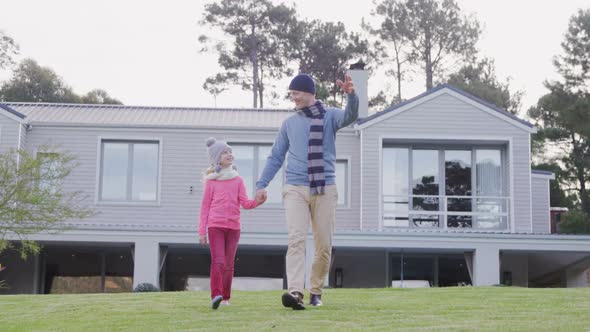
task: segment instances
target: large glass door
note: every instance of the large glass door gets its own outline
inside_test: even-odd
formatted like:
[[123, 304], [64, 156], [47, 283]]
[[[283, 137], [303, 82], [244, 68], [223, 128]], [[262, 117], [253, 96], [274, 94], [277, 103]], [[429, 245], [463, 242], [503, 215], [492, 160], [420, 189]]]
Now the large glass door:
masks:
[[446, 207], [443, 211], [447, 210], [446, 219], [446, 223], [447, 227], [456, 228], [471, 228], [473, 224], [472, 211], [472, 150], [444, 150], [445, 160], [445, 185]]
[[412, 179], [412, 206], [411, 221], [413, 227], [439, 227], [440, 223], [440, 217], [439, 212], [431, 213], [435, 211], [440, 211], [440, 204], [439, 193], [440, 183], [439, 160], [439, 150], [413, 149], [411, 161]]
[[501, 147], [459, 147], [433, 148], [421, 146], [385, 146], [383, 149], [382, 168], [383, 227], [428, 228], [462, 228], [495, 229], [502, 230], [508, 228], [509, 202], [510, 198], [506, 196], [505, 163]]
[[409, 227], [409, 201], [408, 199], [409, 171], [408, 167], [409, 163], [409, 152], [408, 148], [387, 148], [383, 150], [382, 185], [384, 203], [383, 208], [383, 222], [385, 226], [400, 227]]

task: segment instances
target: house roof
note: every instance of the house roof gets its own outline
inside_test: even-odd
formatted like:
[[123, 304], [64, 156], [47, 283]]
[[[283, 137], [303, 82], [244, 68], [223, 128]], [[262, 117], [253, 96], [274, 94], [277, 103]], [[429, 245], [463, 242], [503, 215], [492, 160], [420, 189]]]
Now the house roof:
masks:
[[548, 175], [554, 175], [554, 173], [550, 171], [543, 170], [531, 169], [531, 172], [535, 174]]
[[455, 87], [449, 84], [442, 84], [419, 95], [410, 99], [397, 104], [359, 120], [356, 122], [360, 125], [370, 122], [389, 113], [411, 104], [421, 99], [444, 89], [448, 89], [465, 97], [509, 119], [527, 127], [533, 129], [534, 125], [529, 122], [524, 120], [497, 106], [471, 94]]
[[[294, 112], [293, 110], [285, 109], [227, 108], [175, 107], [138, 106], [118, 105], [88, 104], [39, 103], [20, 102], [10, 102], [0, 104], [0, 108], [4, 109], [22, 119], [27, 118], [32, 124], [50, 124], [86, 126], [187, 127], [271, 129], [279, 128], [284, 119]], [[514, 121], [527, 128], [535, 128], [532, 124], [496, 106], [466, 92], [448, 84], [443, 84], [413, 98], [359, 120], [356, 123], [361, 126], [399, 109], [444, 89], [452, 91], [478, 103], [510, 120]]]
[[27, 117], [25, 115], [21, 113], [16, 111], [7, 105], [1, 104], [0, 102], [0, 109], [1, 109], [9, 113], [10, 115], [15, 116], [16, 116], [19, 121], [23, 120]]
[[33, 124], [50, 124], [88, 126], [127, 126], [172, 127], [241, 128], [262, 129], [274, 129], [279, 128], [283, 120], [294, 111], [284, 109], [220, 108], [165, 107], [89, 104], [24, 103], [6, 103], [0, 105], [4, 109], [11, 110], [15, 113], [27, 118]]
[[534, 176], [542, 178], [546, 178], [550, 180], [554, 180], [555, 178], [555, 173], [551, 172], [552, 171], [541, 170], [531, 169], [531, 175]]

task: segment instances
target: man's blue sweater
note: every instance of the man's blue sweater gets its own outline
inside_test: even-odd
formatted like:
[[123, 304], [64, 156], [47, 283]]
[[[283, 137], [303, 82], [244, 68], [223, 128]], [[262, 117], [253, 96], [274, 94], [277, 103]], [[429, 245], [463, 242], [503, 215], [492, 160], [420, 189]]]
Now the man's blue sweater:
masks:
[[[284, 120], [280, 129], [260, 178], [256, 184], [257, 189], [265, 188], [274, 177], [287, 157], [286, 178], [286, 183], [294, 185], [309, 185], [308, 174], [308, 145], [311, 119], [298, 112]], [[323, 154], [326, 185], [335, 184], [335, 167], [336, 155], [335, 140], [337, 130], [347, 126], [354, 122], [358, 117], [359, 100], [357, 94], [347, 94], [347, 103], [344, 111], [336, 108], [327, 107], [324, 117], [323, 142]]]

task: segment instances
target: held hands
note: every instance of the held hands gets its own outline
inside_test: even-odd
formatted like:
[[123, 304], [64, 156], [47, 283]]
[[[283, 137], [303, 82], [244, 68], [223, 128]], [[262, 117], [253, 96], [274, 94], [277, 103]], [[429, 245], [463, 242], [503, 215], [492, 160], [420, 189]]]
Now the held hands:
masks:
[[208, 243], [207, 239], [207, 235], [199, 235], [199, 244], [203, 245], [207, 245]]
[[267, 199], [267, 193], [265, 189], [260, 189], [256, 191], [255, 199], [258, 205], [260, 205], [264, 203]]
[[337, 84], [345, 93], [350, 94], [354, 93], [355, 92], [354, 83], [353, 83], [351, 78], [349, 75], [345, 75], [345, 80], [344, 82], [338, 79], [336, 82]]

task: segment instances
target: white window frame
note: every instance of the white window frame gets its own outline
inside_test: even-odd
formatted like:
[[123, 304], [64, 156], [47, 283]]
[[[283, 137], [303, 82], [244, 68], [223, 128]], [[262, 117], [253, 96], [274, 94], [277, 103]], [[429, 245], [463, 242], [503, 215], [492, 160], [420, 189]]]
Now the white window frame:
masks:
[[[160, 206], [161, 200], [162, 159], [163, 153], [163, 138], [159, 137], [139, 136], [124, 136], [115, 135], [111, 136], [97, 136], [96, 163], [95, 198], [95, 205], [114, 206]], [[158, 170], [157, 174], [158, 178], [156, 184], [156, 201], [135, 201], [131, 200], [119, 201], [102, 201], [100, 198], [101, 194], [102, 166], [102, 162], [103, 152], [102, 145], [104, 141], [112, 142], [131, 143], [152, 142], [158, 144]]]
[[[338, 204], [336, 209], [351, 209], [351, 181], [352, 177], [351, 166], [351, 156], [340, 156], [336, 158], [336, 163], [341, 162], [346, 162], [345, 179], [345, 189], [344, 187], [345, 192], [339, 191], [343, 188], [336, 188], [339, 190], [338, 194], [339, 196], [342, 195], [345, 197], [344, 204]], [[336, 169], [336, 164], [334, 166]]]
[[[496, 232], [508, 232], [514, 230], [514, 205], [513, 182], [512, 176], [513, 172], [513, 153], [512, 149], [513, 143], [511, 137], [482, 137], [460, 136], [445, 136], [447, 135], [426, 137], [418, 136], [392, 136], [379, 136], [379, 139], [379, 223], [379, 230], [395, 228], [404, 229], [413, 227], [401, 227], [385, 226], [383, 220], [384, 210], [383, 185], [383, 150], [385, 146], [392, 146], [410, 148], [410, 153], [413, 147], [425, 148], [430, 147], [435, 150], [439, 150], [439, 161], [444, 167], [444, 160], [440, 158], [441, 148], [444, 157], [444, 150], [468, 149], [473, 151], [487, 148], [500, 149], [501, 154], [503, 190], [507, 204], [507, 220], [505, 228], [447, 228], [446, 215], [459, 214], [466, 214], [461, 212], [457, 213], [444, 211], [440, 211], [440, 204], [447, 204], [439, 199], [439, 211], [431, 211], [437, 214], [444, 213], [444, 225], [439, 220], [439, 227], [429, 228], [423, 229], [451, 229], [461, 231], [468, 231], [472, 230]], [[437, 143], [440, 140], [453, 141], [453, 144]], [[439, 193], [444, 183], [444, 178], [439, 184]], [[434, 214], [429, 211], [424, 211], [424, 213], [412, 213], [415, 214]], [[439, 175], [444, 169], [439, 165]], [[472, 172], [475, 172], [475, 163], [472, 166]], [[472, 161], [476, 156], [472, 151]], [[411, 169], [410, 171], [409, 181], [411, 182]], [[476, 190], [472, 183], [472, 191]], [[409, 161], [411, 167], [411, 155]], [[473, 177], [471, 181], [476, 181]], [[477, 215], [477, 212], [471, 212]]]

